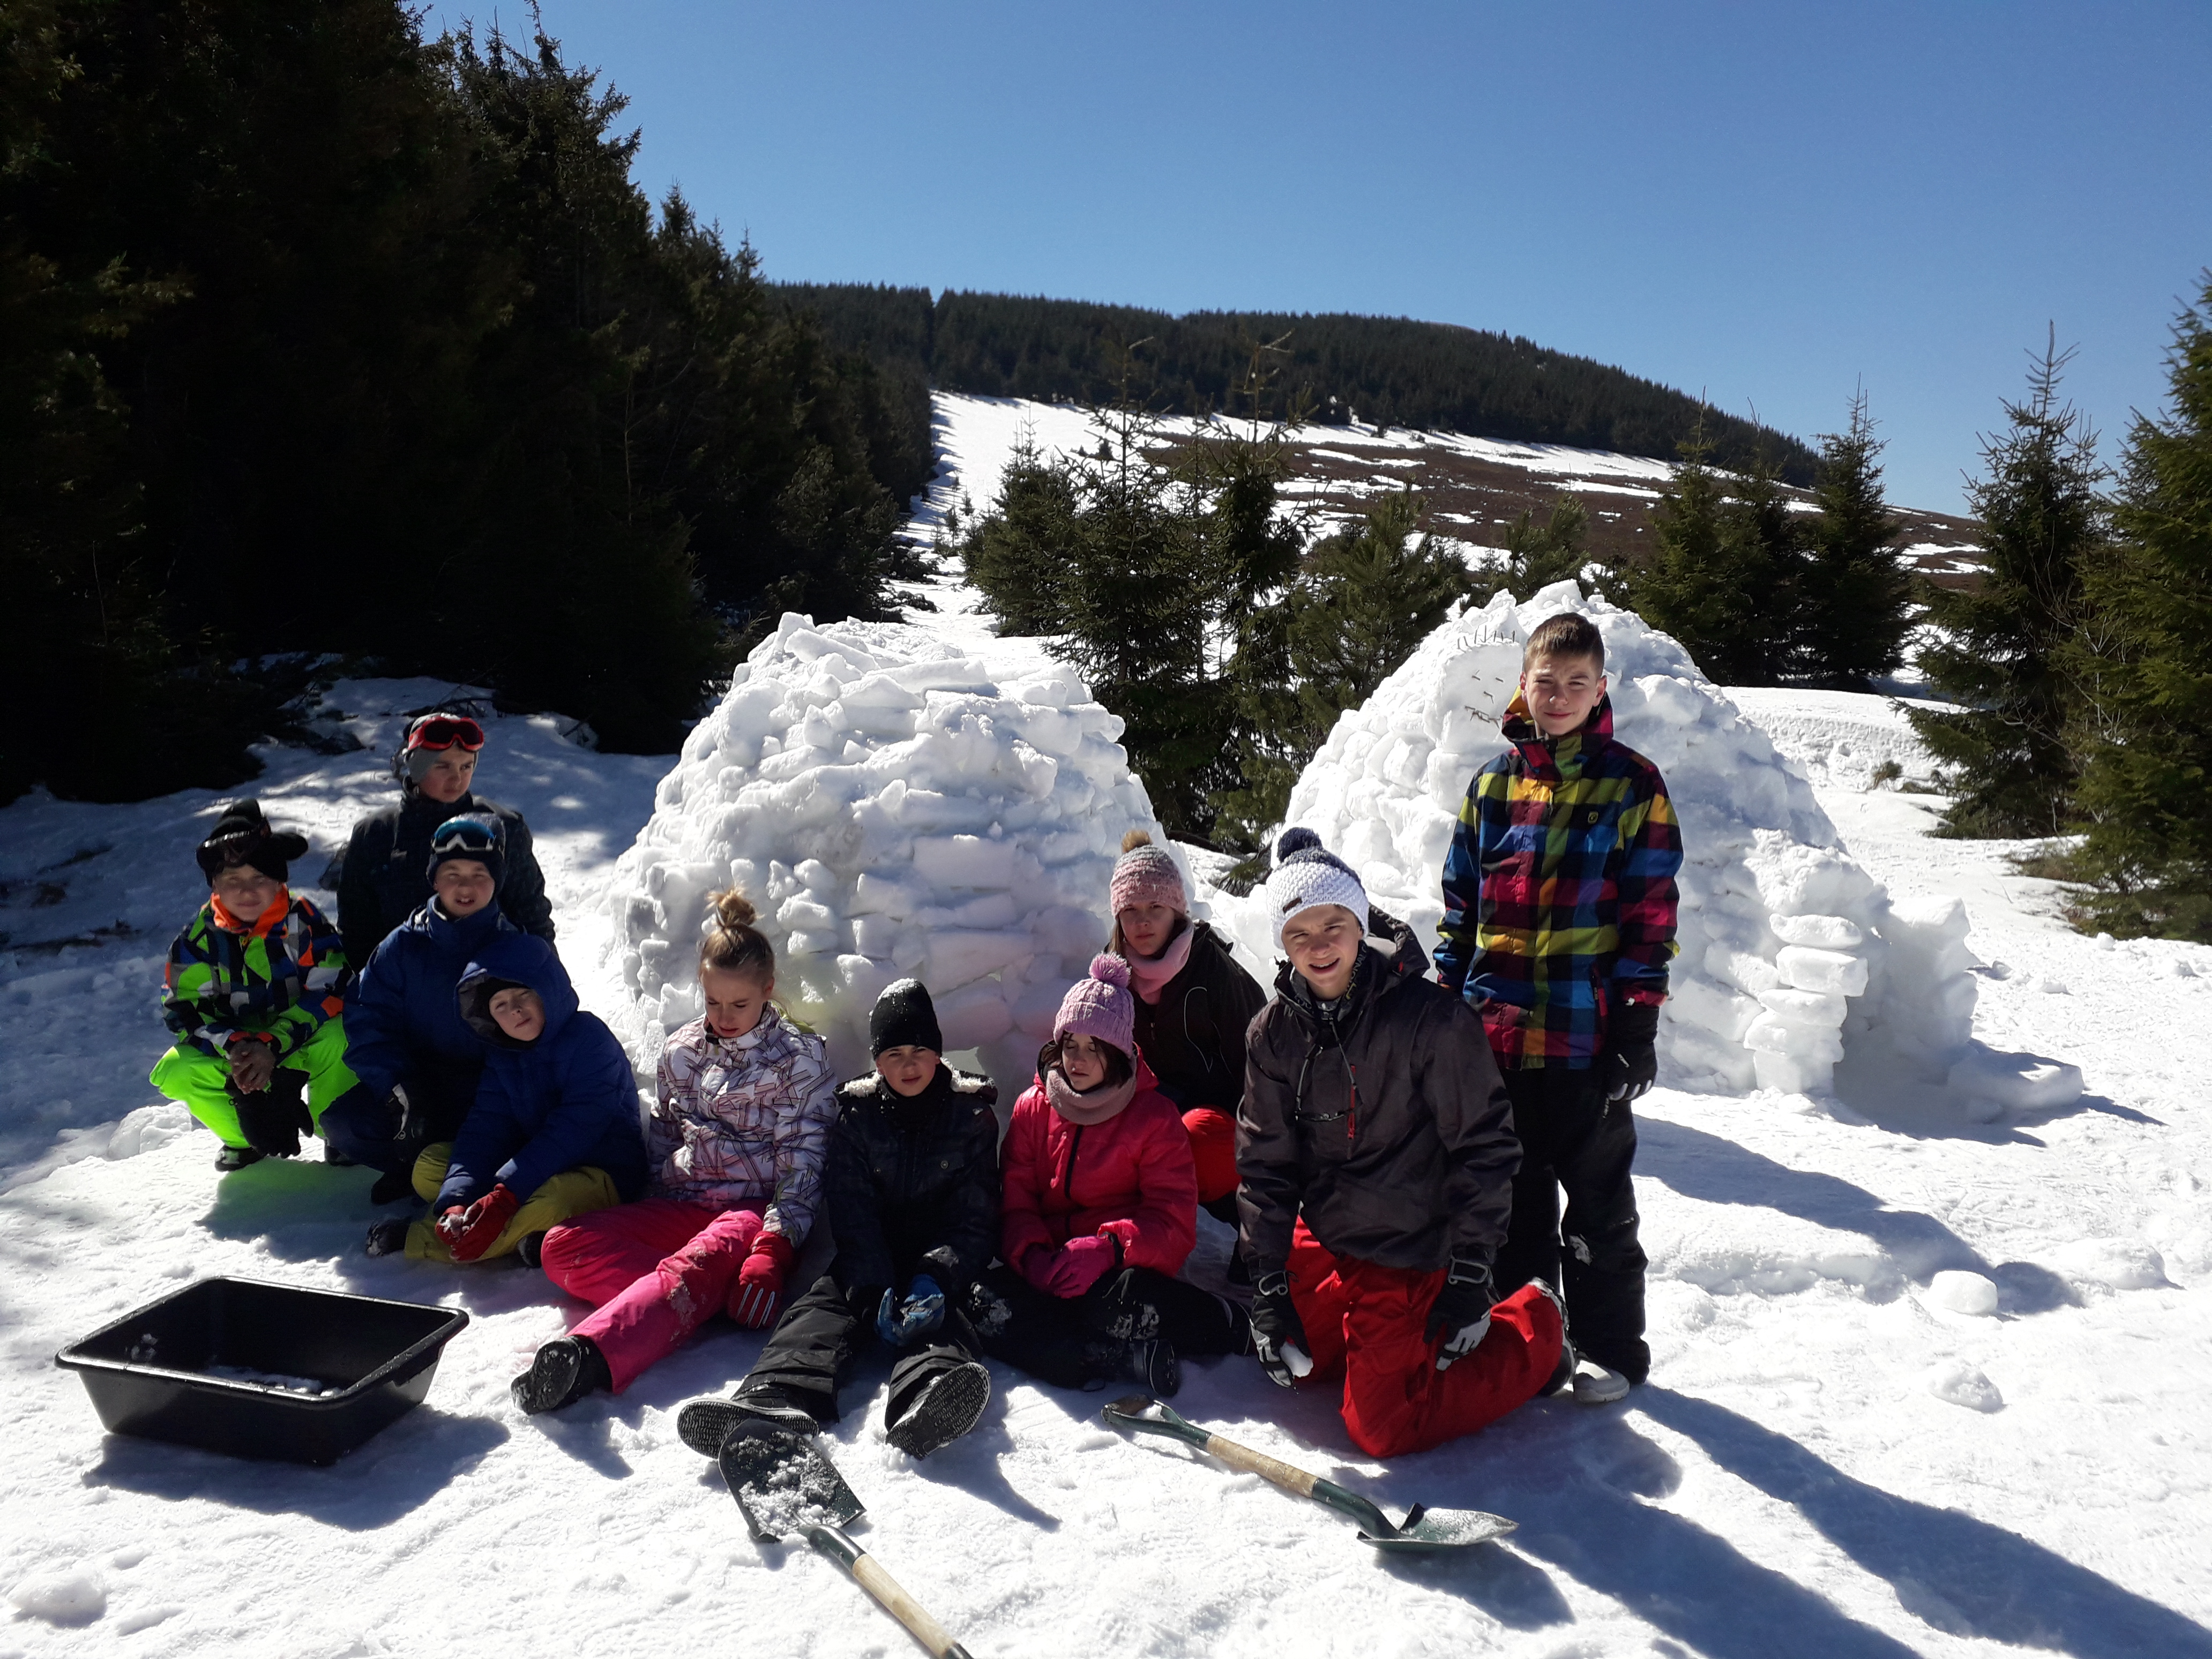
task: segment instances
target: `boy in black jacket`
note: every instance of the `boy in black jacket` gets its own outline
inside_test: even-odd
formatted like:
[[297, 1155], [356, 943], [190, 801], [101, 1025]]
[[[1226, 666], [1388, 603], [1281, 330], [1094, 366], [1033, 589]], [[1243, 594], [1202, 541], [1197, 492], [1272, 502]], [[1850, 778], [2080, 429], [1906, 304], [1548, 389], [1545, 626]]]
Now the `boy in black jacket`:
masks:
[[837, 1386], [858, 1352], [878, 1340], [896, 1351], [884, 1419], [889, 1439], [912, 1456], [925, 1456], [972, 1429], [988, 1401], [989, 1379], [961, 1305], [974, 1279], [990, 1261], [998, 1241], [1000, 1191], [994, 1085], [943, 1065], [941, 1036], [928, 994], [917, 980], [888, 987], [872, 1011], [870, 1027], [875, 1071], [842, 1087], [823, 1168], [824, 1208], [838, 1249], [829, 1272], [781, 1316], [757, 1362], [731, 1396], [694, 1399], [679, 1412], [678, 1436], [701, 1454], [714, 1457], [743, 1417], [763, 1418], [802, 1432], [838, 1419]]

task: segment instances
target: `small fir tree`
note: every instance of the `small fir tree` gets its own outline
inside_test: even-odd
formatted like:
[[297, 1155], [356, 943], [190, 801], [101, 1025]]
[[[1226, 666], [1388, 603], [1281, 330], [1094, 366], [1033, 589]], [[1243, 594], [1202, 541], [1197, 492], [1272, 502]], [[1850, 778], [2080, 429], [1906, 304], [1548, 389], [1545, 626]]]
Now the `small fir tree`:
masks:
[[1821, 459], [1814, 491], [1819, 514], [1808, 528], [1809, 548], [1801, 572], [1796, 666], [1801, 674], [1818, 684], [1861, 690], [1901, 665], [1913, 607], [1911, 579], [1895, 556], [1899, 526], [1884, 501], [1879, 459], [1884, 443], [1875, 436], [1863, 391], [1854, 395], [1845, 432], [1821, 435]]
[[1535, 524], [1532, 510], [1526, 509], [1504, 530], [1506, 560], [1474, 575], [1469, 595], [1475, 603], [1485, 603], [1501, 590], [1523, 599], [1558, 580], [1579, 580], [1589, 560], [1587, 547], [1589, 517], [1587, 506], [1577, 495], [1563, 494], [1555, 498], [1545, 524]]
[[2058, 387], [2068, 354], [2057, 354], [2054, 341], [2032, 370], [2027, 401], [2003, 404], [2008, 429], [1984, 441], [1984, 475], [1969, 486], [1969, 499], [1982, 526], [1983, 579], [1975, 589], [1923, 586], [1922, 595], [1933, 638], [1919, 653], [1919, 664], [1936, 690], [1961, 707], [1954, 712], [1909, 710], [1914, 726], [1946, 772], [1953, 801], [1942, 821], [1942, 833], [1968, 836], [2048, 836], [2068, 828], [2077, 765], [2069, 726], [2076, 714], [2076, 687], [2068, 653], [2085, 620], [2083, 574], [2107, 545], [2094, 436], [2083, 416], [2059, 400]]
[[2090, 568], [2084, 585], [2095, 629], [2078, 647], [2080, 678], [2092, 688], [2092, 740], [2076, 799], [2089, 827], [2072, 869], [2096, 884], [2081, 907], [2087, 921], [2120, 935], [2172, 934], [2212, 943], [2212, 271], [2206, 272], [2197, 304], [2182, 313], [2169, 358], [2169, 405], [2164, 420], [2138, 417], [2130, 430], [2112, 522], [2118, 539], [2114, 556]]

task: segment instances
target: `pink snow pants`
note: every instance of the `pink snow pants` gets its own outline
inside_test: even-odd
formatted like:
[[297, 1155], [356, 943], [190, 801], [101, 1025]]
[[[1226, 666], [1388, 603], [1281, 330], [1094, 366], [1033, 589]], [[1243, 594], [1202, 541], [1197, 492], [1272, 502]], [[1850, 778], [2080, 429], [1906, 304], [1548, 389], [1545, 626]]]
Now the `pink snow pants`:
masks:
[[1399, 1269], [1328, 1252], [1300, 1221], [1295, 1226], [1288, 1264], [1293, 1302], [1311, 1345], [1316, 1378], [1343, 1375], [1341, 1417], [1353, 1442], [1372, 1456], [1383, 1457], [1429, 1449], [1483, 1427], [1534, 1396], [1553, 1374], [1561, 1352], [1562, 1325], [1558, 1309], [1534, 1286], [1525, 1286], [1494, 1306], [1489, 1329], [1479, 1347], [1440, 1373], [1434, 1364], [1441, 1344], [1425, 1336], [1425, 1320], [1446, 1272]]
[[591, 1340], [605, 1358], [617, 1394], [649, 1367], [684, 1345], [704, 1321], [722, 1311], [764, 1218], [756, 1211], [654, 1198], [592, 1212], [549, 1230], [542, 1244], [542, 1263], [548, 1276], [568, 1294], [593, 1304], [596, 1310], [569, 1334]]

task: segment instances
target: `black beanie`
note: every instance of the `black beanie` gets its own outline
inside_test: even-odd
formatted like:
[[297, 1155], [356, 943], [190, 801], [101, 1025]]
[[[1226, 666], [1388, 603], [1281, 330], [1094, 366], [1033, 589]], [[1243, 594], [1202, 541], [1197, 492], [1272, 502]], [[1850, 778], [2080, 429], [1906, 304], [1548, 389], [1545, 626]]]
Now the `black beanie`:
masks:
[[196, 848], [196, 860], [210, 885], [223, 868], [246, 866], [279, 883], [289, 880], [289, 861], [306, 855], [308, 845], [305, 837], [294, 832], [275, 832], [267, 822], [257, 799], [245, 797], [226, 806], [211, 833]]
[[872, 1010], [869, 1024], [872, 1059], [891, 1047], [915, 1046], [942, 1054], [943, 1038], [929, 993], [918, 979], [906, 978], [888, 986], [877, 1000]]

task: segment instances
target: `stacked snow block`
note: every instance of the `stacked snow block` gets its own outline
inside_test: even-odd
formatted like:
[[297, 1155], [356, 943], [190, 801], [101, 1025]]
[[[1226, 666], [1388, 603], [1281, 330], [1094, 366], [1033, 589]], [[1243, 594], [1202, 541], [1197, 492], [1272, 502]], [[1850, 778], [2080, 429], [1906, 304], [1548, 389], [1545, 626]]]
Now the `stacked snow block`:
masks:
[[[1848, 1039], [1892, 1025], [1919, 1057], [1954, 1039], [1960, 1003], [1970, 1018], [1972, 992], [1963, 955], [1928, 943], [1948, 921], [1910, 925], [1891, 968], [1892, 908], [1884, 891], [1844, 850], [1805, 775], [1699, 672], [1677, 642], [1565, 581], [1516, 606], [1508, 594], [1445, 623], [1360, 708], [1345, 713], [1293, 791], [1287, 821], [1308, 825], [1356, 866], [1375, 903], [1405, 918], [1432, 949], [1442, 913], [1441, 867], [1472, 775], [1504, 749], [1498, 720], [1515, 694], [1524, 641], [1536, 624], [1565, 610], [1587, 614], [1605, 635], [1616, 737], [1657, 763], [1667, 778], [1683, 830], [1679, 945], [1661, 1037], [1668, 1081], [1703, 1089], [1824, 1091]], [[1216, 923], [1235, 928], [1246, 957], [1263, 963], [1273, 955], [1263, 906], [1214, 894]]]
[[631, 1001], [617, 1028], [647, 1075], [664, 1034], [701, 1013], [695, 962], [709, 890], [735, 884], [751, 898], [778, 955], [777, 1000], [830, 1039], [834, 1063], [846, 1074], [866, 1069], [866, 1014], [884, 985], [913, 975], [931, 990], [950, 1051], [974, 1051], [1004, 1081], [1026, 1078], [1066, 988], [1108, 939], [1107, 886], [1124, 831], [1139, 826], [1165, 842], [1118, 739], [1123, 725], [1071, 676], [1004, 685], [918, 627], [847, 622], [817, 629], [807, 617], [788, 613], [737, 671], [723, 702], [692, 731], [637, 842], [620, 860], [611, 890], [614, 953]]

